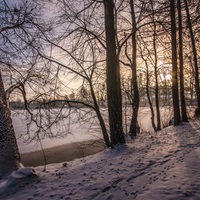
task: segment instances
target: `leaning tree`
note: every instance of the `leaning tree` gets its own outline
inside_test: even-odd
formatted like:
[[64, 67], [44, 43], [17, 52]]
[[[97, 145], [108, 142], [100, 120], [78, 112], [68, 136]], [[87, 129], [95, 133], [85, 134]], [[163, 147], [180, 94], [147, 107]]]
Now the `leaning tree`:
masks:
[[[9, 2], [2, 0], [0, 2], [0, 21], [1, 25], [0, 30], [0, 50], [1, 54], [0, 59], [0, 178], [4, 177], [8, 175], [19, 168], [23, 167], [21, 162], [14, 129], [12, 124], [11, 113], [9, 107], [9, 94], [16, 88], [21, 88], [21, 91], [23, 91], [23, 83], [19, 81], [11, 82], [15, 84], [5, 90], [5, 85], [9, 85], [5, 78], [6, 72], [10, 72], [13, 70], [19, 74], [23, 64], [24, 66], [31, 63], [29, 58], [27, 57], [31, 56], [32, 57], [34, 53], [29, 48], [31, 43], [34, 39], [29, 32], [31, 25], [34, 21], [33, 19], [38, 17], [38, 4], [34, 4], [33, 2], [23, 1], [17, 3]], [[11, 76], [10, 80], [13, 78]]]

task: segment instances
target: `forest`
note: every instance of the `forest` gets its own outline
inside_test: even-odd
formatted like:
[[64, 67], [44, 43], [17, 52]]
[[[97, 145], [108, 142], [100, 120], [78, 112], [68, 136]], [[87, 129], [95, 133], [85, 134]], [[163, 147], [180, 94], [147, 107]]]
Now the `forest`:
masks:
[[[91, 124], [98, 124], [105, 146], [113, 151], [131, 141], [139, 140], [142, 130], [138, 121], [138, 115], [140, 107], [148, 107], [151, 117], [152, 134], [156, 134], [172, 124], [176, 128], [200, 117], [200, 85], [199, 80], [200, 58], [200, 24], [200, 0], [79, 0], [75, 1], [71, 0], [0, 0], [0, 180], [8, 176], [14, 171], [24, 168], [20, 155], [15, 132], [12, 122], [11, 112], [21, 112], [26, 124], [26, 132], [30, 140], [36, 140], [40, 142], [42, 138], [59, 137], [59, 128], [56, 134], [52, 133], [52, 128], [65, 121], [66, 135], [73, 116], [77, 116], [76, 121]], [[163, 119], [161, 113], [162, 109], [171, 110], [172, 114]], [[30, 168], [28, 173], [35, 174]]]

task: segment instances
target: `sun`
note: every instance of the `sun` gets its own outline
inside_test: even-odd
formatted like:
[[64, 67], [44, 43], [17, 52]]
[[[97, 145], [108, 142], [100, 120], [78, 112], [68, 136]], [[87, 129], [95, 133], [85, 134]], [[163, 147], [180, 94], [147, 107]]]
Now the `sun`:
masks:
[[171, 74], [160, 74], [160, 78], [161, 82], [166, 81], [170, 81], [172, 78]]

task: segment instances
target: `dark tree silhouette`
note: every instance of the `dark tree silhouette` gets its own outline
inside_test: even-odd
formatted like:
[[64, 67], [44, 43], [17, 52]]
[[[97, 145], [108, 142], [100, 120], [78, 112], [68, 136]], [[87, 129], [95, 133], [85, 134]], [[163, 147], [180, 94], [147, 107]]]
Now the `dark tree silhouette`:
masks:
[[110, 132], [111, 138], [111, 148], [114, 148], [117, 144], [121, 144], [125, 143], [125, 137], [123, 132], [122, 121], [122, 107], [121, 92], [120, 73], [119, 62], [118, 57], [116, 51], [116, 44], [115, 37], [116, 37], [114, 21], [114, 10], [113, 12], [114, 7], [113, 0], [104, 0], [105, 18], [105, 22], [106, 44], [106, 64], [107, 96], [108, 107], [109, 117]]
[[187, 122], [188, 121], [186, 109], [185, 97], [184, 90], [184, 75], [183, 71], [184, 73], [183, 58], [183, 49], [182, 32], [182, 18], [181, 5], [181, 1], [179, 0], [177, 2], [178, 15], [179, 23], [178, 21], [179, 27], [179, 59], [180, 75], [180, 90], [181, 106], [181, 114], [182, 120], [183, 122]]
[[192, 46], [193, 58], [195, 73], [195, 87], [197, 99], [197, 105], [196, 114], [200, 116], [200, 93], [199, 76], [199, 70], [198, 63], [197, 52], [196, 48], [195, 39], [192, 27], [192, 25], [190, 17], [190, 13], [188, 5], [188, 1], [186, 0], [184, 0], [185, 8], [187, 17], [187, 21], [190, 35]]
[[132, 96], [133, 98], [131, 103], [132, 105], [132, 115], [131, 119], [130, 130], [129, 131], [131, 136], [134, 137], [137, 135], [138, 126], [137, 115], [138, 117], [139, 101], [139, 93], [137, 81], [137, 48], [136, 33], [137, 29], [136, 25], [136, 21], [134, 5], [134, 1], [132, 0], [130, 0], [130, 6], [132, 21], [132, 58], [131, 67], [132, 77], [131, 81], [132, 91], [131, 90]]
[[175, 19], [176, 21], [175, 14], [175, 2], [174, 0], [170, 0], [170, 8], [171, 26], [171, 35], [172, 41], [171, 39], [172, 51], [172, 91], [173, 101], [174, 119], [174, 124], [175, 126], [180, 124], [181, 120], [180, 115], [179, 100], [178, 83], [177, 66], [177, 53], [176, 36], [176, 24]]

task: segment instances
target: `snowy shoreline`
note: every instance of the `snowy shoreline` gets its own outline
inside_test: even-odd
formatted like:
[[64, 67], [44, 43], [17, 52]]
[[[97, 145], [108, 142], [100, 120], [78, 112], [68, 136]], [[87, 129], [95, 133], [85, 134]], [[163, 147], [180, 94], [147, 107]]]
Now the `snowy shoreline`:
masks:
[[[105, 149], [105, 145], [102, 140], [86, 140], [88, 141], [76, 142], [70, 143], [45, 149], [44, 150], [46, 158], [46, 164], [58, 163], [63, 162], [71, 161], [75, 159], [80, 158], [97, 153], [104, 150]], [[21, 159], [24, 166], [29, 166], [33, 167], [45, 165], [44, 155], [42, 151], [38, 150], [33, 152], [25, 153], [21, 154]]]
[[[57, 132], [62, 128], [62, 126], [58, 127], [59, 126], [52, 127], [52, 131], [55, 136], [51, 138], [47, 136], [43, 138], [40, 135], [42, 145], [44, 149], [67, 144], [75, 142], [80, 142], [90, 140], [96, 140], [104, 138], [103, 137], [97, 121], [91, 126], [90, 122], [84, 123], [77, 121], [76, 115], [71, 115], [71, 119], [73, 123], [71, 123], [68, 133], [66, 129], [62, 136], [56, 136]], [[26, 132], [27, 128], [26, 125], [27, 121], [23, 110], [19, 110], [17, 111], [13, 111], [12, 114], [13, 125], [16, 133], [19, 150], [21, 154], [26, 153], [37, 151], [41, 149], [40, 143], [36, 140], [31, 139], [35, 133], [37, 129], [33, 124], [30, 128], [32, 132], [29, 137]], [[138, 121], [142, 132], [154, 132], [152, 128], [151, 121], [151, 115], [150, 111], [148, 107], [141, 107], [139, 111]], [[171, 111], [168, 107], [161, 109], [161, 114], [163, 117], [163, 123], [166, 124], [171, 118]], [[128, 109], [126, 114], [127, 116], [127, 123], [130, 121], [131, 109]], [[67, 118], [62, 122], [68, 124], [68, 120]], [[105, 119], [107, 114], [104, 109]], [[129, 129], [126, 126], [125, 129]]]

